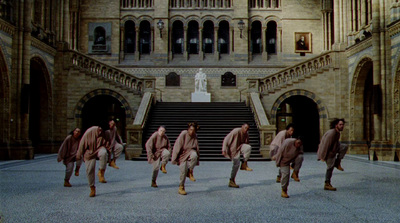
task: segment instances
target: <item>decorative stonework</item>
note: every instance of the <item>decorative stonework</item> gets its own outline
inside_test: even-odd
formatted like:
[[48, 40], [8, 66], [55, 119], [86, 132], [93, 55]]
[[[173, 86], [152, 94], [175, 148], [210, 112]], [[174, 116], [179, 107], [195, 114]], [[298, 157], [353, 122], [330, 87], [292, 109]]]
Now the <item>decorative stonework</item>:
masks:
[[393, 121], [394, 131], [394, 136], [395, 144], [398, 145], [400, 144], [400, 61], [399, 61], [396, 72], [395, 76], [393, 102], [394, 107], [393, 112], [394, 112], [393, 117], [394, 123]]

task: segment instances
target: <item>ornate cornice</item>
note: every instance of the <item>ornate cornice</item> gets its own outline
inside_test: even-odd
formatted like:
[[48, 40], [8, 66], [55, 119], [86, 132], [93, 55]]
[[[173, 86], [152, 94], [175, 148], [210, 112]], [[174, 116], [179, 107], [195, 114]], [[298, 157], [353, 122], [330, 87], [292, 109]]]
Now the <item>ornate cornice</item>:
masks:
[[388, 27], [388, 31], [390, 35], [391, 38], [393, 36], [400, 33], [400, 20], [392, 24]]
[[366, 49], [372, 46], [372, 38], [368, 38], [346, 49], [346, 56], [349, 57], [360, 52], [365, 50]]

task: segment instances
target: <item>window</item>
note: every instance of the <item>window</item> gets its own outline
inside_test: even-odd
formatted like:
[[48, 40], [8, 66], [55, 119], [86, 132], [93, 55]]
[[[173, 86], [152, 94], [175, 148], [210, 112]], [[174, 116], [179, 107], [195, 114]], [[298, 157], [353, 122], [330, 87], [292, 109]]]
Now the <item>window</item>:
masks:
[[236, 86], [236, 75], [232, 74], [234, 73], [229, 72], [225, 73], [225, 74], [221, 76], [221, 86]]
[[180, 76], [178, 75], [174, 72], [167, 74], [166, 76], [166, 80], [165, 85], [168, 86], [180, 86]]

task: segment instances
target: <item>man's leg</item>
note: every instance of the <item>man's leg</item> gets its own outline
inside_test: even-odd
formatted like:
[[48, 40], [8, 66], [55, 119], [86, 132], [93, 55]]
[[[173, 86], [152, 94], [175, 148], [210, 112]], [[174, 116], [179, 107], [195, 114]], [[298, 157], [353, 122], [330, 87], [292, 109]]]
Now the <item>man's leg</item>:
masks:
[[96, 159], [90, 159], [92, 160], [85, 161], [86, 170], [86, 174], [91, 191], [90, 195], [88, 196], [93, 197], [94, 197], [96, 192], [95, 189], [95, 171]]
[[280, 168], [282, 176], [281, 183], [282, 190], [281, 195], [282, 197], [287, 198], [289, 197], [287, 193], [288, 186], [289, 184], [290, 166], [281, 166]]
[[232, 160], [233, 165], [232, 166], [231, 175], [230, 180], [228, 186], [230, 187], [239, 188], [239, 184], [238, 186], [235, 182], [235, 178], [239, 169], [240, 165], [240, 153], [237, 153], [235, 157]]
[[73, 171], [74, 163], [75, 162], [71, 162], [65, 165], [66, 167], [64, 182], [64, 187], [70, 187], [72, 186], [69, 182], [71, 176]]
[[[274, 146], [270, 151], [270, 156], [271, 160], [273, 156], [274, 157], [276, 155], [279, 148], [279, 146]], [[280, 183], [281, 181], [281, 171], [279, 166], [278, 168], [278, 174], [276, 180], [277, 183]]]
[[240, 151], [243, 155], [243, 162], [241, 168], [241, 170], [252, 171], [252, 170], [249, 166], [248, 168], [247, 162], [250, 157], [251, 151], [251, 146], [248, 144], [243, 144], [241, 147]]
[[75, 176], [79, 176], [79, 171], [82, 164], [82, 159], [78, 160], [76, 162], [75, 172]]
[[196, 181], [195, 177], [194, 179], [193, 170], [194, 168], [197, 164], [198, 160], [198, 156], [196, 151], [194, 150], [192, 150], [189, 157], [189, 163], [188, 172], [188, 176], [191, 181]]
[[101, 147], [98, 152], [99, 164], [99, 170], [98, 174], [99, 178], [99, 182], [103, 183], [107, 183], [107, 181], [105, 179], [105, 172], [107, 164], [108, 154], [107, 156], [107, 151], [105, 147]]
[[156, 183], [156, 181], [158, 174], [160, 166], [160, 162], [161, 158], [156, 159], [158, 160], [153, 161], [153, 167], [152, 180], [151, 187], [158, 187]]
[[325, 184], [324, 189], [327, 190], [335, 191], [336, 189], [331, 184], [331, 180], [333, 173], [336, 158], [335, 157], [333, 158], [329, 158], [326, 160], [327, 170], [326, 169]]
[[335, 166], [338, 170], [343, 171], [345, 170], [341, 167], [341, 161], [344, 157], [347, 152], [348, 148], [348, 145], [344, 144], [341, 144], [340, 147], [340, 149], [337, 155], [337, 157], [335, 162]]
[[121, 154], [123, 150], [123, 145], [122, 145], [118, 143], [116, 143], [113, 149], [113, 158], [110, 163], [109, 166], [110, 166], [116, 169], [120, 169], [119, 168], [116, 164], [116, 160], [118, 159]]
[[165, 148], [162, 152], [161, 157], [161, 169], [164, 174], [168, 173], [167, 172], [166, 169], [166, 165], [171, 156], [171, 153], [166, 149]]
[[291, 177], [296, 181], [298, 182], [300, 181], [299, 176], [299, 171], [302, 165], [304, 158], [303, 154], [299, 154], [295, 159], [293, 163], [294, 168], [293, 173]]
[[178, 193], [182, 195], [186, 195], [187, 194], [185, 190], [185, 188], [184, 186], [186, 177], [188, 170], [187, 165], [187, 161], [185, 161], [181, 163], [179, 167], [180, 171], [180, 182], [179, 186]]

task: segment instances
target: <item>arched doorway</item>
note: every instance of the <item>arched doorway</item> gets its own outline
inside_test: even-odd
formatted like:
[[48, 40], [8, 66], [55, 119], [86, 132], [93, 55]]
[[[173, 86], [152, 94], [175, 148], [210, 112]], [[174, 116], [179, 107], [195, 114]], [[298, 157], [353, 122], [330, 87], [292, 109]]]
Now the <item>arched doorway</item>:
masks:
[[317, 152], [320, 137], [319, 130], [320, 125], [319, 120], [318, 106], [313, 100], [305, 96], [300, 95], [296, 95], [288, 98], [282, 101], [277, 109], [276, 118], [276, 126], [279, 131], [285, 129], [286, 125], [290, 123], [294, 123], [295, 127], [294, 138], [300, 135], [304, 137], [304, 152]]
[[92, 126], [99, 125], [101, 121], [108, 121], [112, 119], [118, 119], [117, 126], [119, 133], [125, 142], [126, 140], [125, 132], [126, 126], [126, 114], [125, 109], [121, 102], [115, 98], [109, 95], [97, 95], [86, 102], [83, 107], [82, 112], [82, 130], [85, 131]]
[[36, 153], [46, 153], [52, 151], [47, 151], [48, 147], [47, 146], [50, 141], [52, 128], [51, 127], [52, 116], [50, 110], [49, 112], [51, 100], [49, 96], [51, 91], [48, 81], [49, 76], [48, 71], [43, 60], [37, 57], [33, 57], [30, 62], [30, 76], [29, 99], [29, 138], [31, 141]]

